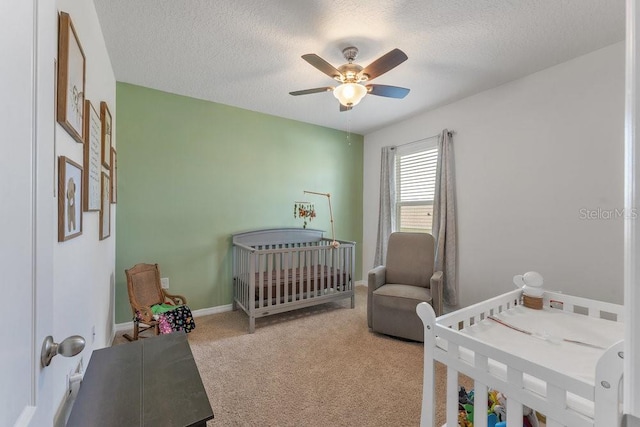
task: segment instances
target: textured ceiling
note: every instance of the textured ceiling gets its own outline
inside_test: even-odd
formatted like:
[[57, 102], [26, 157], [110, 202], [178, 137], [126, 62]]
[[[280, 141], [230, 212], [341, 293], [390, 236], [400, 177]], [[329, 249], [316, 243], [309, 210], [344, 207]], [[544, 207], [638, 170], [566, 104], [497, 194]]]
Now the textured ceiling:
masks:
[[[549, 67], [624, 39], [624, 0], [268, 0], [94, 0], [117, 81], [130, 83], [338, 129], [365, 134], [423, 111], [437, 107]], [[350, 45], [358, 47], [361, 51], [355, 62], [364, 66], [395, 47], [404, 50], [410, 59], [372, 82], [410, 88], [411, 92], [401, 100], [368, 95], [352, 111], [339, 113], [338, 102], [329, 92], [293, 97], [289, 91], [333, 85], [334, 81], [301, 59], [302, 54], [316, 53], [336, 67], [345, 63], [340, 50]]]

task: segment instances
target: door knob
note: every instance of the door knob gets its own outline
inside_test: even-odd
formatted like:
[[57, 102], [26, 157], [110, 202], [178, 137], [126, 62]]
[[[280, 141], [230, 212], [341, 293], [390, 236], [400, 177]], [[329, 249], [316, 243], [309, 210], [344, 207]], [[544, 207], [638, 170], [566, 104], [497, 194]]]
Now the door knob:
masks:
[[47, 336], [44, 341], [41, 352], [41, 363], [42, 367], [49, 366], [51, 360], [55, 355], [59, 354], [66, 357], [71, 357], [80, 353], [85, 348], [85, 340], [82, 336], [74, 335], [67, 338], [60, 343], [55, 343], [52, 336]]

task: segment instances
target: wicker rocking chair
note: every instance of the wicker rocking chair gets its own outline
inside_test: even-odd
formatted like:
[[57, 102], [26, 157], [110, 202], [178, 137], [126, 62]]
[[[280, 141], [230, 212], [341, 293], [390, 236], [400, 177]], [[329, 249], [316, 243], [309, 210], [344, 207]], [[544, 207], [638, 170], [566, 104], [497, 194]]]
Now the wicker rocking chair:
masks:
[[178, 295], [173, 295], [166, 292], [161, 286], [161, 282], [158, 264], [136, 264], [135, 266], [125, 271], [127, 279], [127, 286], [129, 298], [132, 310], [134, 327], [133, 332], [133, 337], [128, 334], [123, 335], [127, 340], [132, 341], [142, 338], [141, 333], [150, 329], [154, 330], [155, 335], [159, 335], [159, 322], [154, 319], [151, 306], [166, 303], [176, 305], [185, 305], [187, 302], [185, 297]]

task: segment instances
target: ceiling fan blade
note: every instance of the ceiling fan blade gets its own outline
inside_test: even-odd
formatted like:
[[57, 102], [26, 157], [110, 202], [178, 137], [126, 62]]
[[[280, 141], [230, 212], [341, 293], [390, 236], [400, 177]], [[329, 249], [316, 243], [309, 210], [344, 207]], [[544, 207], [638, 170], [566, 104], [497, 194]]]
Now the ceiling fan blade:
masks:
[[410, 89], [395, 86], [383, 85], [371, 84], [366, 86], [369, 94], [386, 97], [393, 98], [401, 99], [405, 97], [410, 91]]
[[306, 54], [301, 57], [310, 64], [330, 77], [335, 78], [341, 76], [341, 73], [333, 66], [322, 58], [315, 54]]
[[340, 108], [340, 112], [343, 112], [351, 110], [354, 107], [348, 107], [341, 104], [339, 104]]
[[400, 49], [396, 48], [376, 60], [365, 68], [361, 73], [367, 75], [369, 81], [383, 74], [397, 66], [408, 59], [407, 55], [402, 51]]
[[331, 87], [319, 87], [321, 88], [317, 88], [302, 90], [291, 92], [290, 91], [290, 95], [296, 96], [316, 93], [332, 91], [335, 88]]

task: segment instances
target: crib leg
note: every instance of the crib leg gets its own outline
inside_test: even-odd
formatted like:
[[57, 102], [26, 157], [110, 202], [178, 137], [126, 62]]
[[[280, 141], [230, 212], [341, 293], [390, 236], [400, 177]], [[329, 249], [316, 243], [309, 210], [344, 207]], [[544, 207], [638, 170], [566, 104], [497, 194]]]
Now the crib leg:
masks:
[[352, 309], [355, 308], [355, 295], [352, 295], [351, 298], [351, 307]]
[[255, 318], [254, 316], [250, 316], [249, 319], [249, 333], [254, 333], [255, 331]]
[[435, 367], [433, 355], [433, 351], [435, 348], [435, 336], [434, 332], [436, 315], [431, 305], [425, 303], [421, 303], [416, 306], [416, 311], [423, 323], [424, 327], [424, 353], [423, 376], [423, 388], [420, 427], [434, 427], [435, 421], [435, 407], [436, 403], [435, 394]]

